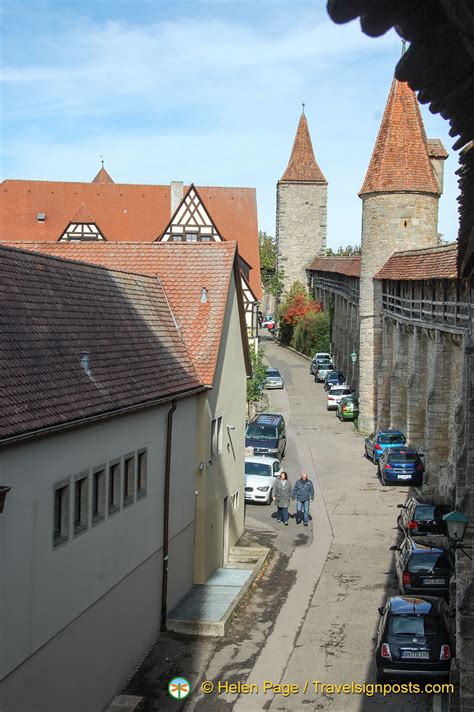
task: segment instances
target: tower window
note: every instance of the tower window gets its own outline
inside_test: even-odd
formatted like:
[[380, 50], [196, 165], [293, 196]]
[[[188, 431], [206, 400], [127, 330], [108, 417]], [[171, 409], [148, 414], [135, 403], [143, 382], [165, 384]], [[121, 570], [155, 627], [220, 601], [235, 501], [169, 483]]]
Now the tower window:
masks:
[[411, 227], [411, 218], [409, 217], [402, 217], [400, 221], [401, 227], [405, 228], [410, 227]]

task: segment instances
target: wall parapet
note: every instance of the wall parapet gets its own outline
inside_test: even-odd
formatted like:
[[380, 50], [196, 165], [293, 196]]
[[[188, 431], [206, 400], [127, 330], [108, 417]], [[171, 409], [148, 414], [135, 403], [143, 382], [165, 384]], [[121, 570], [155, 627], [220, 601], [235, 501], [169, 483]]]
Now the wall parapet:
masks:
[[308, 278], [310, 285], [310, 290], [313, 294], [315, 289], [319, 289], [340, 295], [352, 303], [358, 306], [359, 302], [359, 278], [351, 277], [342, 274], [334, 273], [330, 273], [308, 270]]

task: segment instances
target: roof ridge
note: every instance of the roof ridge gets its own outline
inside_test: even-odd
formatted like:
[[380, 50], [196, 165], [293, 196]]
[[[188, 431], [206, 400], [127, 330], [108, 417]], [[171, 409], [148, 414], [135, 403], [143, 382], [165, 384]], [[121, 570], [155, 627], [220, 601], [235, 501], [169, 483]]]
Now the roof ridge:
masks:
[[415, 248], [408, 250], [399, 250], [392, 252], [390, 256], [412, 254], [414, 253], [437, 252], [452, 250], [453, 248], [457, 249], [458, 244], [456, 240], [447, 244], [443, 244], [439, 245], [420, 248]]

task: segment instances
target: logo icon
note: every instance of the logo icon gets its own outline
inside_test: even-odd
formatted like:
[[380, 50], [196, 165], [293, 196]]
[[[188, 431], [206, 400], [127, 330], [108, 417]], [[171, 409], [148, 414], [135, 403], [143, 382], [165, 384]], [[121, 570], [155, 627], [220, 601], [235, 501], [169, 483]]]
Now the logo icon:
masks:
[[184, 678], [180, 677], [176, 677], [171, 680], [168, 685], [168, 691], [171, 696], [176, 699], [184, 699], [189, 695], [190, 691], [190, 685], [188, 681]]

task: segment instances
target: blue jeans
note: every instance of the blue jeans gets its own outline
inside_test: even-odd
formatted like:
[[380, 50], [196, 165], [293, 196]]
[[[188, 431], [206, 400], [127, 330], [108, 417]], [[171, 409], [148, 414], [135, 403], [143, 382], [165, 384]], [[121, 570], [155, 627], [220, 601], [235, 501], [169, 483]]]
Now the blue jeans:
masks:
[[304, 523], [308, 523], [309, 514], [310, 500], [302, 501], [297, 500], [296, 504], [297, 506], [297, 510], [296, 515], [297, 521], [301, 521], [302, 516]]
[[284, 523], [288, 522], [289, 516], [288, 511], [288, 507], [278, 507], [277, 510], [277, 519], [284, 522]]

